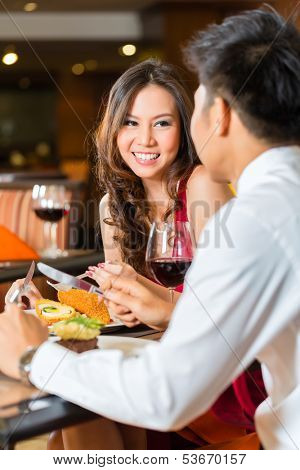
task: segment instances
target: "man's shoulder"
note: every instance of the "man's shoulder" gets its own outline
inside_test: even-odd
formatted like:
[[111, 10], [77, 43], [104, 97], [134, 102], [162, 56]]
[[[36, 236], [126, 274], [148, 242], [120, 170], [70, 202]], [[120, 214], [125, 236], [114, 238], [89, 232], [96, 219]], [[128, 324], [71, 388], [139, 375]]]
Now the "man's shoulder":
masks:
[[300, 188], [286, 188], [270, 184], [269, 187], [257, 187], [251, 193], [245, 194], [230, 201], [222, 208], [207, 227], [206, 242], [210, 240], [209, 244], [212, 248], [219, 247], [232, 252], [233, 247], [240, 257], [252, 254], [253, 258], [267, 255], [279, 258], [286, 255], [293, 264], [300, 265], [300, 246], [299, 242], [300, 230]]
[[236, 198], [231, 200], [218, 211], [210, 220], [203, 231], [202, 236], [201, 246], [213, 249], [228, 250], [226, 249], [244, 250], [248, 251], [257, 249], [258, 246], [268, 242], [269, 237], [272, 232], [271, 228], [265, 218], [260, 218], [256, 210], [256, 205], [251, 201], [244, 198], [240, 199]]
[[257, 185], [251, 191], [236, 198], [234, 204], [233, 216], [235, 216], [235, 212], [245, 214], [252, 218], [267, 229], [272, 231], [279, 230], [289, 223], [292, 219], [299, 218], [300, 214], [300, 181], [295, 184], [295, 182], [284, 181], [276, 174], [267, 181]]

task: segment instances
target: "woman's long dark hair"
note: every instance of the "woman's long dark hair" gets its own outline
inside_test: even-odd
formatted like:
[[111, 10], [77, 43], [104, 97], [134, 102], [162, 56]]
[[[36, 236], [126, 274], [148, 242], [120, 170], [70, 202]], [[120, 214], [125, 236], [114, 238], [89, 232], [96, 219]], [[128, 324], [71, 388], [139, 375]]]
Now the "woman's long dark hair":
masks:
[[147, 200], [145, 190], [141, 180], [126, 164], [120, 154], [117, 144], [117, 136], [126, 119], [127, 114], [137, 93], [147, 85], [154, 84], [162, 87], [174, 97], [180, 118], [181, 130], [180, 144], [177, 156], [168, 169], [165, 175], [168, 193], [172, 203], [172, 209], [167, 211], [164, 218], [168, 217], [172, 211], [177, 210], [180, 205], [178, 198], [178, 180], [186, 179], [199, 161], [192, 142], [189, 129], [193, 106], [182, 80], [173, 66], [162, 63], [158, 60], [150, 59], [136, 65], [127, 70], [116, 82], [111, 89], [104, 116], [96, 132], [96, 143], [98, 151], [97, 172], [101, 190], [109, 195], [109, 203], [110, 219], [105, 219], [105, 223], [116, 227], [116, 234], [113, 240], [119, 245], [123, 261], [130, 264], [141, 274], [147, 274], [145, 263], [145, 254], [150, 224], [150, 205]]

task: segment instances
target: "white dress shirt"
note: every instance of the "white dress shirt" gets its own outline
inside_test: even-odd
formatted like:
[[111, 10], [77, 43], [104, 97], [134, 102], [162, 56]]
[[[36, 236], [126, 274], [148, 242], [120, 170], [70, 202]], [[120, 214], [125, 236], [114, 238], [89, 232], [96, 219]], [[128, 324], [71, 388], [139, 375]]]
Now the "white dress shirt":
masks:
[[238, 183], [238, 197], [227, 204], [211, 219], [205, 229], [193, 263], [186, 277], [184, 292], [177, 304], [168, 329], [159, 343], [150, 344], [134, 357], [127, 357], [119, 350], [92, 351], [78, 355], [50, 342], [44, 343], [35, 354], [32, 365], [31, 380], [36, 386], [109, 418], [134, 425], [161, 430], [178, 430], [206, 411], [215, 401], [224, 389], [256, 358], [261, 360], [268, 398], [257, 410], [255, 420], [260, 439], [265, 449], [294, 449], [300, 447], [300, 176], [300, 147], [292, 146], [271, 149], [261, 155], [246, 167]]

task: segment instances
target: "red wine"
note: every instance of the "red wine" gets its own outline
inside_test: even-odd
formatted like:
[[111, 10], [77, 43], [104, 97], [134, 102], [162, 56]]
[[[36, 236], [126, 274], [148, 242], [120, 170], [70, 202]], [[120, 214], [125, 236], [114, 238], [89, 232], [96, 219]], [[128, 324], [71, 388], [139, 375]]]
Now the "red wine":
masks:
[[53, 222], [57, 222], [62, 219], [64, 215], [65, 215], [69, 212], [64, 209], [65, 208], [52, 208], [54, 209], [48, 208], [39, 208], [34, 210], [36, 215], [41, 219], [45, 221]]
[[174, 288], [183, 283], [185, 275], [191, 264], [192, 259], [183, 259], [169, 258], [163, 259], [155, 259], [148, 262], [150, 268], [158, 282], [160, 282], [163, 286], [167, 287]]

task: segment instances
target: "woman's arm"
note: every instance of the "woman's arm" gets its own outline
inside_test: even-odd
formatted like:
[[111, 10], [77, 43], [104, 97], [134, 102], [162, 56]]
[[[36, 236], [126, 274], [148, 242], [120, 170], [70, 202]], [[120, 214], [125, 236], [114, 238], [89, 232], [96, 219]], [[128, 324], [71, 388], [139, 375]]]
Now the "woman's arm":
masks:
[[194, 231], [196, 241], [198, 241], [199, 237], [207, 222], [216, 212], [234, 196], [228, 185], [214, 182], [209, 175], [206, 169], [203, 165], [199, 165], [194, 170], [187, 184], [187, 206], [188, 218]]
[[111, 218], [109, 208], [108, 206], [109, 196], [107, 192], [101, 200], [99, 206], [100, 221], [101, 233], [103, 243], [104, 251], [105, 261], [121, 262], [122, 260], [120, 249], [114, 240], [114, 237], [117, 229], [113, 226], [109, 225], [104, 221], [106, 218], [109, 219]]

